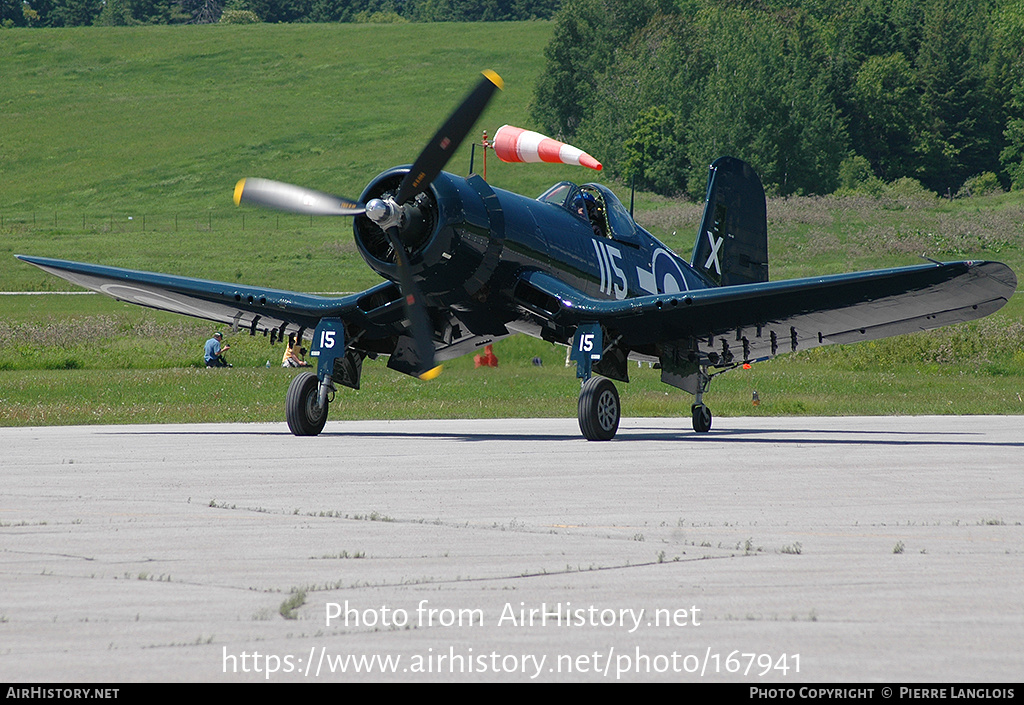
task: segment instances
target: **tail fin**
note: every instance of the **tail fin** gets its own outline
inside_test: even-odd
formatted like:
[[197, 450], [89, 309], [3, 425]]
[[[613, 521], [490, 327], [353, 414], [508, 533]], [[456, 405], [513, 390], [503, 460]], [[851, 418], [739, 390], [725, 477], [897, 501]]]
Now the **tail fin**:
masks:
[[692, 265], [715, 284], [725, 286], [768, 281], [767, 225], [765, 195], [760, 179], [749, 164], [731, 157], [720, 157], [710, 167], [706, 203], [702, 221], [692, 258]]

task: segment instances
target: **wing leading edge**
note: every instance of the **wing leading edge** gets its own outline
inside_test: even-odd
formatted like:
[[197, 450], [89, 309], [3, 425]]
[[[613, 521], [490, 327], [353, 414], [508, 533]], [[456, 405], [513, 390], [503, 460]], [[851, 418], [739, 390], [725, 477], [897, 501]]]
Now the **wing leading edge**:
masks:
[[252, 333], [276, 330], [279, 337], [306, 329], [312, 331], [321, 319], [327, 317], [339, 318], [374, 337], [387, 337], [402, 330], [404, 317], [401, 297], [392, 283], [386, 282], [360, 293], [335, 298], [271, 289], [55, 259], [15, 255], [19, 259], [75, 284], [129, 303], [231, 325], [236, 330], [248, 330]]
[[701, 353], [703, 359], [730, 361], [754, 361], [784, 353], [828, 344], [858, 342], [929, 329], [980, 318], [1000, 309], [1014, 292], [1018, 282], [1011, 268], [998, 262], [966, 261], [923, 265], [819, 277], [706, 289], [673, 296], [659, 295], [616, 301], [595, 300], [542, 272], [526, 273], [522, 281], [561, 302], [556, 311], [549, 311], [553, 324], [569, 327], [595, 321], [622, 338], [622, 344], [628, 348], [667, 351], [678, 348]]

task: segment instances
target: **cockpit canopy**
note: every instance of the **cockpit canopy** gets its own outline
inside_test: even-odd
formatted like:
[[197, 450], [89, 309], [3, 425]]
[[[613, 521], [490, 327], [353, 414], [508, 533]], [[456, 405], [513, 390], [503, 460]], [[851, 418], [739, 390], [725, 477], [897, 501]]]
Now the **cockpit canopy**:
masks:
[[623, 242], [635, 244], [639, 243], [637, 227], [627, 211], [611, 190], [600, 184], [590, 183], [579, 186], [567, 180], [556, 184], [543, 193], [537, 200], [559, 206], [592, 225], [596, 236], [606, 237]]
[[567, 181], [563, 181], [556, 184], [543, 193], [537, 200], [539, 201], [561, 206], [570, 212], [575, 213], [573, 205], [581, 195], [580, 188], [574, 183]]

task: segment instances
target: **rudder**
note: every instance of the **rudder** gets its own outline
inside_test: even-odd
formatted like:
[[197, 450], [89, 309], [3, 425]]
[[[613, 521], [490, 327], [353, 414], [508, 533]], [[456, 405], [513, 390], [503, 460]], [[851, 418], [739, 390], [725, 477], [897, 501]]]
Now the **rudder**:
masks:
[[691, 262], [694, 268], [716, 285], [727, 286], [768, 281], [767, 225], [765, 195], [760, 179], [752, 167], [747, 163], [733, 157], [721, 157], [710, 166], [705, 208]]

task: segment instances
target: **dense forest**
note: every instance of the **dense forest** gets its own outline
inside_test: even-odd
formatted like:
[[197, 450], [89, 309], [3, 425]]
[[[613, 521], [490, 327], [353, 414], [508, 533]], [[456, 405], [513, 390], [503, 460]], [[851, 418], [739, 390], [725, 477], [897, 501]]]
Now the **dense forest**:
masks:
[[0, 0], [0, 25], [13, 26], [61, 27], [68, 26], [231, 22], [367, 22], [502, 21], [551, 19], [563, 0]]
[[709, 161], [726, 153], [753, 163], [771, 194], [828, 194], [840, 189], [880, 194], [884, 189], [927, 190], [949, 196], [999, 188], [1024, 188], [1024, 0], [222, 0], [0, 0], [0, 25], [42, 27], [223, 22], [405, 22], [555, 19], [554, 37], [545, 51], [547, 64], [536, 90], [532, 127], [571, 142], [601, 158], [610, 177], [636, 181], [638, 187], [668, 195], [686, 192], [699, 197]]
[[555, 35], [546, 50], [547, 66], [537, 90], [533, 114], [539, 127], [601, 157], [611, 173], [658, 192], [701, 194], [709, 162], [726, 153], [753, 162], [772, 193], [828, 193], [840, 188], [875, 191], [895, 185], [955, 195], [963, 189], [1024, 188], [1024, 0], [584, 0], [572, 0], [557, 13]]

